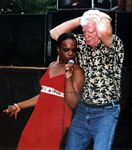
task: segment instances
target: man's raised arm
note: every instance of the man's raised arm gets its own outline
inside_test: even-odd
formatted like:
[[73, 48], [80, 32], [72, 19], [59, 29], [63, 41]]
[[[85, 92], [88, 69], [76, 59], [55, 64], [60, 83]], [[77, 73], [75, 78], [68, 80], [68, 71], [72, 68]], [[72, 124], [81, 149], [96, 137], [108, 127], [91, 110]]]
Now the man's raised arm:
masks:
[[81, 17], [76, 17], [78, 18], [72, 19], [61, 24], [50, 30], [50, 34], [53, 39], [56, 40], [58, 39], [59, 35], [61, 35], [61, 34], [66, 32], [70, 32], [80, 26], [80, 21]]

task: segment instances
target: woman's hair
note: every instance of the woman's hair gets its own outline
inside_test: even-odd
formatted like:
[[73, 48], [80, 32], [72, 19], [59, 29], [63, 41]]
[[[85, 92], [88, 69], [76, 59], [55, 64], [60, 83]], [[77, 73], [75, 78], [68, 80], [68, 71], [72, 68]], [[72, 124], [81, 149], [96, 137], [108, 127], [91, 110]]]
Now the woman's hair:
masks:
[[57, 43], [57, 47], [59, 47], [60, 48], [63, 41], [69, 39], [75, 40], [76, 44], [77, 44], [77, 43], [76, 39], [72, 33], [65, 33], [61, 34], [58, 38]]

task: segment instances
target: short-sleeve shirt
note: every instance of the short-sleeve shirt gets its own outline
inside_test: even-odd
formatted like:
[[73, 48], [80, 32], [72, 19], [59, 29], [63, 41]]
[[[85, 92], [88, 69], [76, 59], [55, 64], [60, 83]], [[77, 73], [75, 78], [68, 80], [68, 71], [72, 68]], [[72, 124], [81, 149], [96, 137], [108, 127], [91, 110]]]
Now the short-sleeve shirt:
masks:
[[98, 44], [97, 48], [92, 48], [86, 44], [85, 37], [81, 34], [74, 34], [77, 39], [79, 51], [78, 54], [78, 61], [85, 72], [85, 84], [83, 90], [82, 97], [82, 101], [83, 101], [89, 104], [102, 104], [109, 103], [113, 100], [119, 101], [121, 93], [120, 90], [121, 73], [123, 64], [124, 55], [124, 51], [123, 44], [121, 40], [118, 36], [114, 35], [113, 36], [112, 47], [110, 48], [104, 47], [106, 46], [102, 43]]

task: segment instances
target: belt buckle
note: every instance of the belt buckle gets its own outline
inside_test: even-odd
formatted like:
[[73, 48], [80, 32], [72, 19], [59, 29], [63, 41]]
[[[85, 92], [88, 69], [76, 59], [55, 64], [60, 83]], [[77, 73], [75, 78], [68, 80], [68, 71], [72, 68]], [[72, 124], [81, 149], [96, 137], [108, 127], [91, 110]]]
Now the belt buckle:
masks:
[[103, 105], [98, 103], [94, 105], [101, 106]]

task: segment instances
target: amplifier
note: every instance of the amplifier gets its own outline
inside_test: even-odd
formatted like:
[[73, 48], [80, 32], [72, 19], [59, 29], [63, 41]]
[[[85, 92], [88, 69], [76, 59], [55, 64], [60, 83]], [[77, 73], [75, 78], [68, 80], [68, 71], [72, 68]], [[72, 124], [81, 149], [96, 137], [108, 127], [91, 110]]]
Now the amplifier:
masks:
[[101, 10], [99, 9], [108, 10], [115, 10], [117, 7], [118, 9], [117, 4], [117, 0], [57, 0], [57, 8], [58, 10], [62, 9], [60, 10], [67, 9], [97, 9]]
[[117, 0], [94, 0], [94, 8], [98, 9], [107, 10], [114, 10], [118, 8], [118, 7], [117, 3], [118, 4]]
[[57, 0], [57, 9], [78, 9], [87, 8], [91, 8], [91, 0]]

